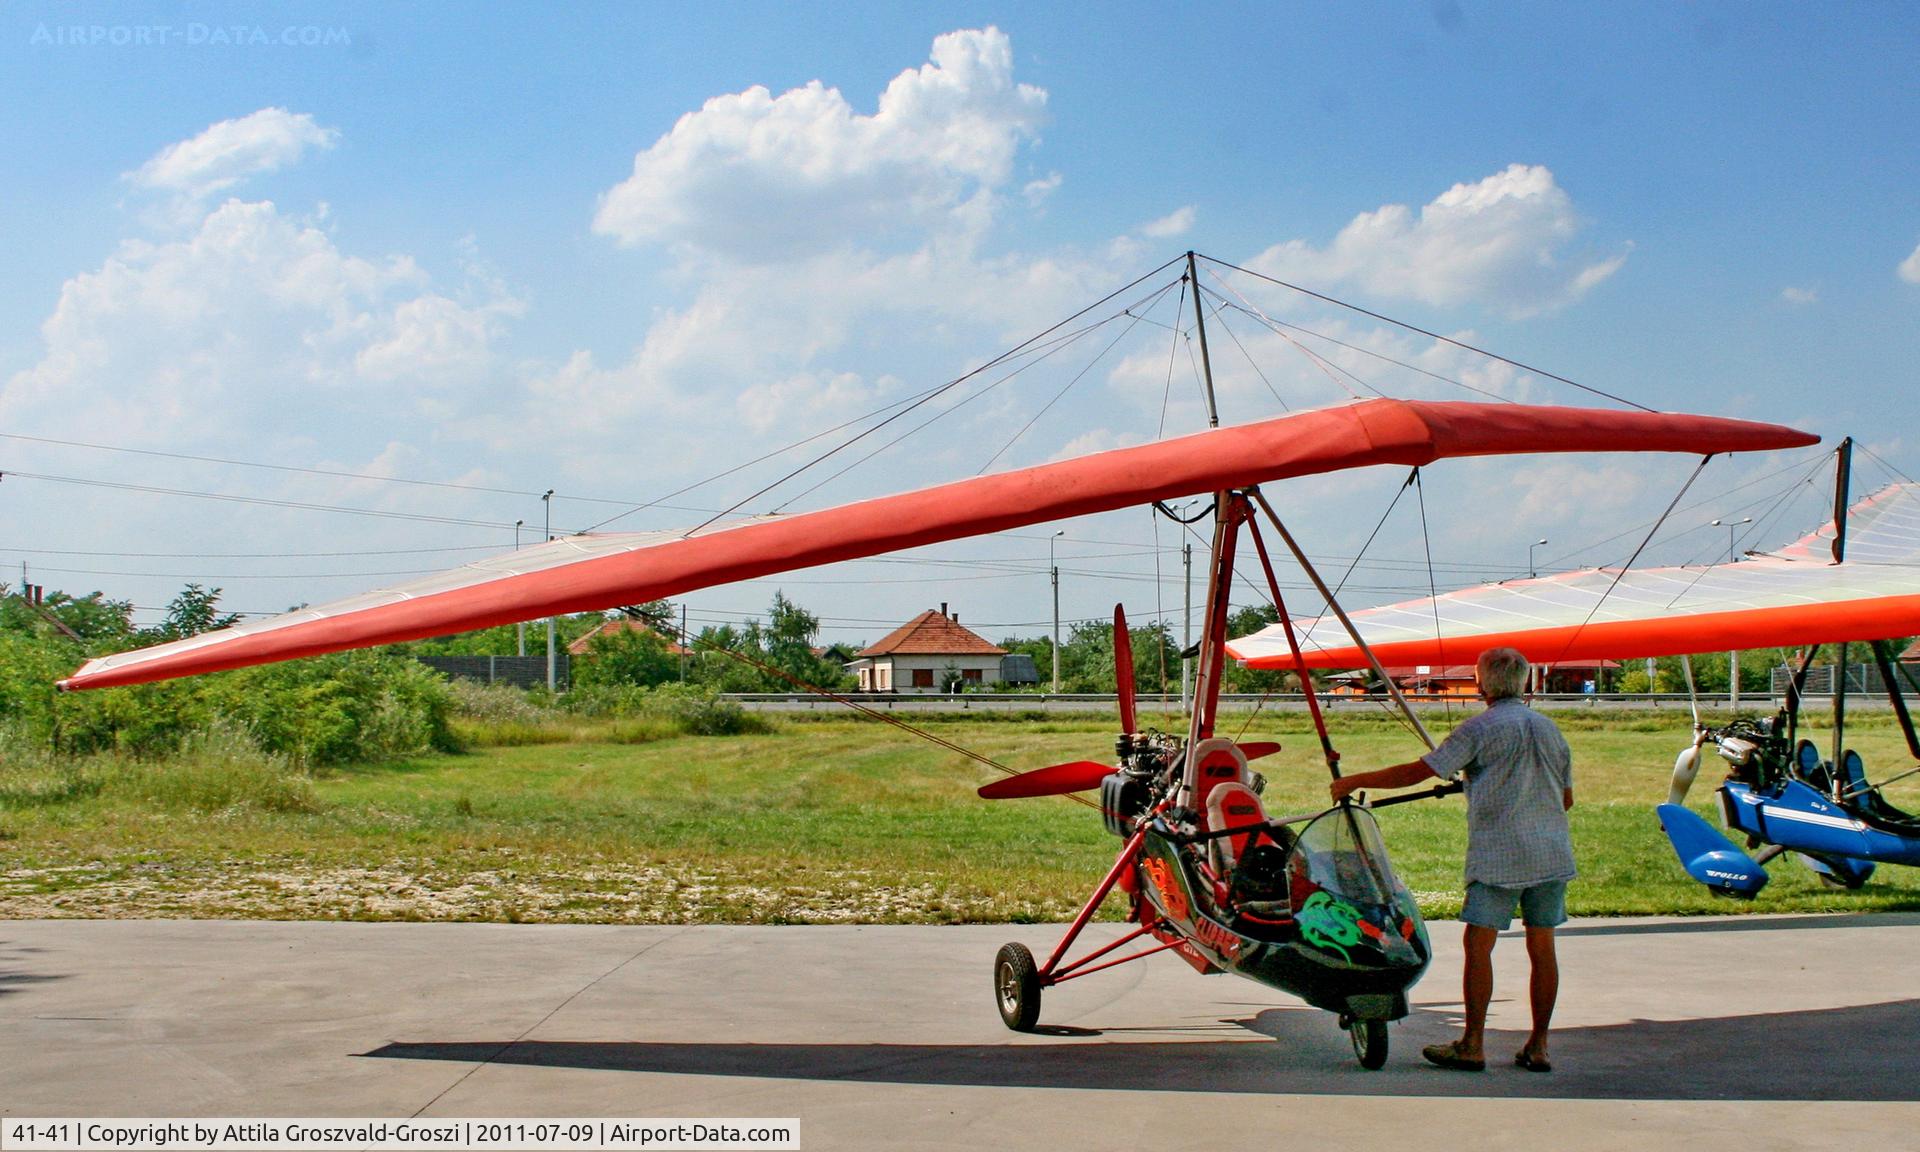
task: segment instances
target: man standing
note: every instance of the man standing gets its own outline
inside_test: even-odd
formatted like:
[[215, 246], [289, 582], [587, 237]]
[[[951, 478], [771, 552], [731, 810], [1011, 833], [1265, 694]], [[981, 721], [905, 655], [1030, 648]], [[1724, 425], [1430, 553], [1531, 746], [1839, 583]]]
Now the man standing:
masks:
[[1559, 987], [1553, 928], [1565, 921], [1565, 885], [1576, 874], [1567, 815], [1573, 803], [1570, 748], [1551, 720], [1533, 711], [1521, 697], [1529, 670], [1525, 656], [1512, 648], [1494, 648], [1480, 654], [1476, 667], [1477, 686], [1488, 709], [1462, 723], [1441, 745], [1419, 760], [1333, 780], [1330, 791], [1336, 803], [1359, 789], [1404, 788], [1435, 777], [1464, 780], [1468, 808], [1467, 893], [1463, 910], [1465, 1031], [1458, 1041], [1424, 1048], [1424, 1057], [1442, 1067], [1473, 1071], [1484, 1070], [1483, 1033], [1493, 986], [1492, 952], [1499, 933], [1509, 927], [1517, 904], [1522, 916], [1530, 965], [1531, 1034], [1513, 1061], [1529, 1071], [1549, 1072], [1548, 1030]]

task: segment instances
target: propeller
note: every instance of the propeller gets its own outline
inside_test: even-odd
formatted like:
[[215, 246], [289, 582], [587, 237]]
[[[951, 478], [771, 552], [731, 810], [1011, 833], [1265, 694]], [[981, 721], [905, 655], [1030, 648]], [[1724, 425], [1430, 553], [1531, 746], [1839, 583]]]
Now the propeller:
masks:
[[1032, 770], [982, 786], [977, 791], [982, 798], [991, 799], [1021, 798], [1067, 794], [1097, 788], [1104, 778], [1116, 770], [1110, 765], [1083, 760]]
[[1132, 734], [1136, 729], [1135, 679], [1130, 636], [1123, 605], [1115, 604], [1113, 646], [1115, 659], [1116, 687], [1122, 732]]

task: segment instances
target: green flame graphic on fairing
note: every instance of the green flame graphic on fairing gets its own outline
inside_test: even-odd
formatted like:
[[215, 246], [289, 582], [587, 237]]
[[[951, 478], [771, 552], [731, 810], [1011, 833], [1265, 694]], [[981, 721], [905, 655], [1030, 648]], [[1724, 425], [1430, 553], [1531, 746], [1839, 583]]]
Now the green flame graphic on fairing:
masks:
[[1303, 904], [1295, 918], [1304, 939], [1314, 946], [1337, 952], [1345, 959], [1351, 959], [1345, 946], [1359, 943], [1362, 935], [1358, 925], [1359, 911], [1323, 890], [1314, 892]]

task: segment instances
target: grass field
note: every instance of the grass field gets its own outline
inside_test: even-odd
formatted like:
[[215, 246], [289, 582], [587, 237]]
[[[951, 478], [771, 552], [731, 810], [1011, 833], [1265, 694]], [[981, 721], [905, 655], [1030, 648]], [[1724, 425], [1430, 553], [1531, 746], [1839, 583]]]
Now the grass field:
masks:
[[[960, 756], [873, 722], [838, 718], [775, 720], [766, 734], [698, 738], [579, 723], [549, 732], [516, 729], [513, 744], [311, 775], [213, 739], [168, 763], [61, 762], [15, 749], [0, 765], [0, 917], [235, 917], [620, 922], [956, 922], [1053, 920], [1070, 916], [1117, 846], [1092, 810], [1061, 798], [987, 803], [971, 790], [996, 774]], [[1579, 712], [1560, 715], [1576, 757], [1575, 841], [1582, 872], [1569, 897], [1575, 915], [1920, 909], [1920, 870], [1884, 867], [1861, 892], [1830, 892], [1790, 859], [1775, 862], [1771, 887], [1752, 905], [1716, 900], [1684, 876], [1653, 819], [1686, 723], [1671, 716]], [[1430, 917], [1458, 912], [1464, 809], [1457, 798], [1388, 808], [1379, 815], [1397, 867]], [[1018, 768], [1111, 755], [1112, 720], [1053, 717], [1039, 720], [917, 719], [943, 737]], [[1278, 814], [1325, 806], [1325, 772], [1304, 715], [1257, 716], [1244, 738], [1283, 740], [1285, 751], [1255, 765], [1269, 777], [1267, 807]], [[1409, 759], [1418, 747], [1403, 729], [1382, 719], [1339, 718], [1334, 736], [1350, 771]], [[1860, 717], [1849, 732], [1876, 779], [1912, 765], [1885, 717]], [[1920, 788], [1906, 781], [1888, 791], [1895, 804], [1920, 808]], [[1692, 800], [1705, 813], [1718, 775], [1707, 767]]]

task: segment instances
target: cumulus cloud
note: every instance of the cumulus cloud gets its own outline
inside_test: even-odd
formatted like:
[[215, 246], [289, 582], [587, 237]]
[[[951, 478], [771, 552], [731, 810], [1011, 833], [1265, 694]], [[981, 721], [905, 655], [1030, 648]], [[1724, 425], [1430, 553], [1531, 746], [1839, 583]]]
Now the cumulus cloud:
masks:
[[1138, 229], [1141, 235], [1151, 238], [1162, 239], [1182, 235], [1191, 229], [1195, 216], [1195, 209], [1190, 205], [1184, 206], [1172, 213], [1143, 225]]
[[80, 410], [102, 437], [130, 443], [181, 443], [295, 435], [326, 417], [361, 420], [373, 385], [387, 385], [385, 411], [404, 411], [409, 389], [451, 382], [484, 371], [497, 320], [519, 306], [508, 298], [468, 305], [429, 290], [429, 277], [407, 256], [370, 260], [344, 253], [316, 222], [283, 215], [273, 203], [230, 200], [205, 216], [194, 233], [169, 242], [127, 241], [97, 269], [69, 278], [42, 329], [44, 353], [36, 364], [13, 375], [0, 390], [0, 420], [25, 425]]
[[1780, 299], [1786, 303], [1796, 305], [1806, 305], [1816, 303], [1818, 299], [1818, 293], [1817, 289], [1786, 286], [1781, 290]]
[[1019, 144], [1035, 135], [1045, 112], [1046, 92], [1014, 81], [1011, 44], [1005, 34], [992, 27], [947, 33], [935, 39], [928, 64], [902, 72], [886, 87], [872, 116], [858, 113], [839, 90], [815, 81], [776, 97], [761, 85], [710, 99], [635, 158], [632, 175], [602, 195], [593, 227], [624, 244], [666, 244], [681, 250], [766, 261], [805, 255], [843, 246], [877, 247], [903, 235], [916, 244], [930, 233], [969, 234], [991, 220], [996, 194], [1008, 181]]
[[1920, 283], [1920, 246], [1916, 246], [1915, 250], [1897, 267], [1900, 278], [1910, 283]]
[[1390, 204], [1357, 216], [1323, 249], [1299, 239], [1271, 247], [1252, 262], [1256, 269], [1280, 277], [1318, 285], [1353, 284], [1376, 296], [1411, 298], [1439, 306], [1487, 304], [1520, 316], [1551, 310], [1579, 299], [1623, 265], [1627, 253], [1589, 262], [1570, 261], [1565, 252], [1581, 226], [1570, 199], [1546, 167], [1515, 164], [1474, 184], [1457, 184], [1417, 211], [1403, 204]]
[[296, 163], [311, 149], [331, 149], [340, 137], [336, 130], [319, 126], [309, 114], [294, 114], [281, 107], [268, 107], [244, 116], [215, 123], [194, 137], [169, 145], [125, 177], [138, 188], [174, 193], [189, 201], [200, 202], [255, 175], [275, 171]]
[[1022, 194], [1030, 206], [1038, 207], [1060, 187], [1064, 179], [1061, 173], [1054, 171], [1043, 178], [1030, 181], [1022, 187]]

